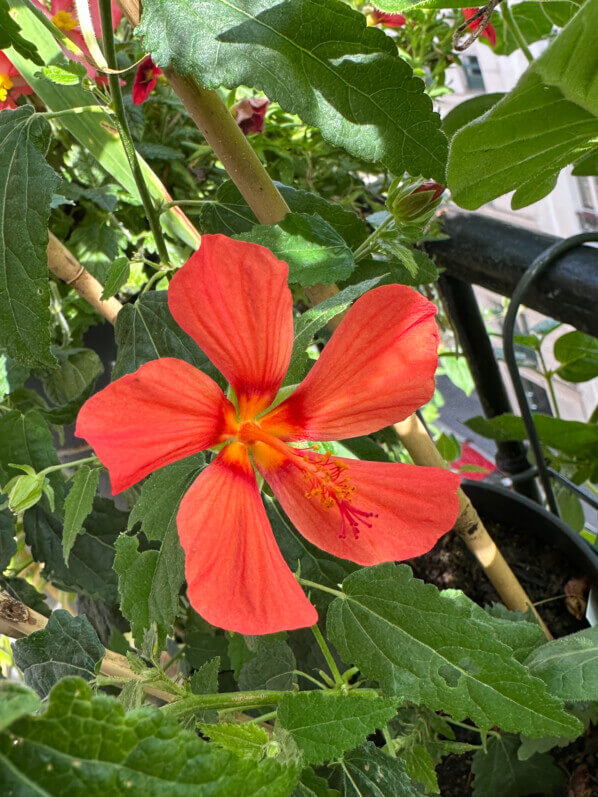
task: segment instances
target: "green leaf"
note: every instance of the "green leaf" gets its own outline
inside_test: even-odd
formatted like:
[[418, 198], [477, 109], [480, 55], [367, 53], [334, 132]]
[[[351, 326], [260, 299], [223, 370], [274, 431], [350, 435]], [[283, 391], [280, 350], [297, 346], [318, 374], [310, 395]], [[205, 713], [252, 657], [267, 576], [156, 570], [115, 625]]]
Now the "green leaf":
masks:
[[295, 323], [293, 349], [289, 366], [284, 382], [284, 386], [296, 384], [302, 380], [306, 373], [308, 361], [307, 349], [316, 333], [321, 329], [333, 318], [347, 309], [353, 301], [378, 284], [381, 278], [377, 277], [345, 288], [338, 293], [315, 306], [308, 309], [297, 318]]
[[290, 797], [340, 797], [339, 792], [335, 789], [329, 789], [327, 781], [323, 778], [318, 776], [311, 767], [305, 767], [302, 772], [300, 781]]
[[598, 49], [594, 45], [594, 33], [598, 25], [598, 2], [590, 0], [580, 10], [552, 43], [528, 68], [514, 89], [481, 118], [462, 128], [453, 138], [448, 167], [448, 184], [455, 202], [463, 208], [474, 209], [516, 188], [511, 207], [517, 209], [540, 199], [551, 190], [561, 169], [578, 158], [589, 148], [591, 140], [598, 135], [598, 85], [593, 78], [598, 69]]
[[395, 43], [380, 30], [366, 27], [364, 15], [334, 0], [246, 0], [241, 3], [222, 0], [149, 0], [145, 5], [140, 32], [157, 65], [171, 65], [183, 74], [193, 74], [206, 88], [250, 86], [260, 90], [286, 110], [300, 116], [303, 121], [321, 129], [324, 138], [362, 159], [382, 162], [392, 173], [430, 176], [443, 183], [447, 141], [439, 129], [439, 117], [433, 112], [431, 100], [424, 93], [424, 83], [414, 76], [408, 64], [398, 57]]
[[18, 683], [2, 679], [0, 682], [0, 731], [12, 724], [13, 722], [23, 716], [34, 712], [41, 708], [42, 704], [38, 696], [28, 688]]
[[318, 764], [337, 758], [345, 751], [351, 749], [361, 743], [377, 729], [385, 728], [387, 723], [396, 713], [396, 701], [392, 699], [374, 698], [364, 697], [355, 692], [344, 695], [321, 691], [290, 694], [283, 699], [278, 708], [278, 720], [283, 727], [290, 732], [298, 746], [303, 751], [305, 764]]
[[54, 367], [56, 363], [50, 351], [50, 321], [48, 276], [46, 251], [48, 242], [47, 226], [50, 210], [50, 201], [60, 179], [46, 162], [45, 155], [49, 145], [51, 129], [49, 123], [28, 105], [15, 110], [0, 112], [0, 184], [5, 187], [0, 196], [0, 346], [11, 357], [24, 365]]
[[413, 780], [422, 784], [426, 793], [438, 794], [440, 792], [435, 769], [435, 764], [429, 752], [423, 744], [415, 744], [411, 747], [401, 749], [400, 756], [405, 768], [407, 775]]
[[62, 522], [38, 504], [26, 513], [24, 521], [26, 542], [31, 546], [33, 555], [36, 561], [45, 563], [44, 576], [59, 588], [82, 593], [110, 604], [118, 601], [117, 576], [113, 569], [114, 551], [114, 542], [120, 531], [124, 531], [127, 515], [116, 508], [111, 500], [95, 497], [92, 513], [84, 521], [84, 533], [78, 534], [70, 554], [68, 567], [65, 563], [62, 548]]
[[42, 73], [46, 78], [54, 83], [67, 86], [80, 84], [86, 73], [85, 67], [82, 64], [74, 63], [68, 67], [56, 66], [46, 66], [42, 68]]
[[480, 117], [496, 104], [501, 99], [505, 96], [504, 93], [490, 93], [477, 95], [462, 102], [454, 108], [443, 118], [442, 125], [443, 131], [450, 141], [456, 133], [468, 123]]
[[[264, 493], [263, 498], [267, 514], [276, 538], [277, 543], [287, 564], [293, 572], [298, 570], [304, 578], [329, 587], [337, 588], [347, 575], [357, 569], [356, 565], [346, 560], [342, 560], [323, 551], [310, 543], [294, 529], [284, 514], [278, 503]], [[333, 597], [328, 593], [314, 590], [310, 597], [320, 613], [324, 613]]]
[[533, 675], [542, 679], [547, 685], [551, 693], [564, 700], [575, 701], [598, 701], [598, 625], [561, 638], [553, 640], [535, 649], [525, 661], [525, 665]]
[[65, 513], [62, 543], [64, 560], [68, 564], [69, 555], [77, 537], [83, 530], [83, 523], [92, 510], [93, 501], [98, 485], [100, 472], [99, 468], [91, 468], [87, 466], [83, 466], [78, 469], [73, 478], [72, 486], [65, 500]]
[[572, 174], [575, 176], [593, 176], [598, 175], [598, 148], [593, 148], [585, 155], [580, 158], [575, 164]]
[[439, 273], [433, 261], [422, 251], [418, 249], [411, 249], [411, 254], [415, 262], [417, 270], [414, 275], [410, 274], [406, 266], [396, 257], [382, 260], [370, 258], [360, 261], [351, 278], [351, 282], [378, 277], [381, 285], [394, 284], [403, 284], [413, 286], [425, 285], [437, 281]]
[[2, 573], [8, 566], [17, 549], [15, 537], [16, 533], [15, 520], [14, 516], [7, 508], [0, 511], [0, 573]]
[[190, 337], [177, 325], [169, 311], [167, 301], [167, 291], [153, 291], [142, 295], [134, 304], [126, 304], [117, 316], [115, 337], [118, 347], [118, 354], [112, 373], [113, 380], [134, 371], [146, 362], [163, 357], [175, 357], [188, 362], [212, 376], [217, 374], [205, 355]]
[[159, 542], [159, 549], [139, 551], [139, 539], [124, 534], [115, 543], [116, 553], [114, 568], [119, 577], [119, 590], [121, 597], [121, 610], [130, 622], [136, 645], [141, 646], [145, 632], [156, 622], [163, 639], [171, 630], [177, 613], [179, 592], [184, 579], [184, 554], [179, 542], [176, 524], [176, 516], [181, 499], [205, 465], [204, 455], [200, 453], [160, 469], [150, 476], [143, 484], [141, 494], [130, 515], [128, 523], [129, 531], [139, 524], [149, 542]]
[[[594, 457], [598, 455], [598, 426], [577, 421], [569, 421], [541, 414], [533, 414], [534, 422], [542, 443], [547, 446], [554, 448], [566, 454], [581, 457], [585, 456]], [[512, 440], [527, 440], [527, 434], [521, 417], [505, 414], [491, 419], [480, 417], [470, 419], [465, 423], [472, 431], [500, 442]]]
[[554, 356], [562, 365], [558, 369], [557, 373], [561, 378], [571, 382], [581, 382], [588, 381], [598, 376], [598, 339], [579, 331], [572, 331], [560, 336], [554, 343]]
[[17, 577], [8, 577], [0, 576], [0, 588], [5, 592], [12, 597], [46, 617], [51, 616], [51, 610], [45, 601], [46, 596], [37, 590], [23, 578]]
[[296, 765], [283, 765], [271, 759], [259, 762], [239, 758], [202, 740], [153, 707], [145, 707], [125, 713], [122, 706], [112, 697], [92, 694], [86, 683], [79, 678], [67, 678], [53, 689], [46, 712], [39, 716], [29, 716], [19, 719], [0, 735], [0, 786], [6, 794], [48, 794], [52, 795], [79, 794], [142, 797], [173, 795], [185, 797], [288, 797], [299, 777]]
[[286, 215], [281, 223], [273, 225], [257, 225], [248, 232], [233, 236], [239, 240], [247, 241], [265, 246], [275, 255], [289, 265], [289, 282], [308, 287], [317, 283], [326, 284], [347, 279], [355, 266], [352, 253], [340, 235], [325, 221], [318, 216], [290, 212]]
[[80, 263], [85, 266], [87, 270], [103, 284], [106, 280], [111, 264], [123, 256], [122, 251], [127, 244], [127, 238], [123, 232], [112, 227], [104, 220], [93, 214], [89, 214], [82, 223], [78, 224], [68, 239], [68, 246]]
[[12, 360], [5, 355], [0, 354], [0, 401], [8, 394], [15, 390], [22, 388], [29, 374], [29, 370], [18, 363]]
[[510, 611], [503, 605], [498, 603], [491, 606], [485, 606], [484, 610], [493, 618], [493, 625], [495, 632], [501, 641], [510, 646], [517, 661], [524, 663], [531, 652], [545, 641], [545, 635], [530, 610], [526, 614], [516, 611]]
[[473, 756], [472, 771], [475, 776], [473, 784], [473, 797], [518, 797], [531, 794], [550, 794], [564, 782], [564, 774], [556, 765], [550, 754], [537, 754], [524, 761], [518, 759], [517, 752], [520, 742], [516, 736], [506, 735], [500, 737], [492, 736], [488, 743], [487, 752], [480, 750]]
[[[37, 411], [33, 410], [23, 414], [15, 409], [0, 417], [0, 439], [2, 443], [0, 447], [0, 481], [2, 485], [18, 473], [10, 464], [30, 465], [34, 471], [38, 472], [48, 467], [60, 464], [54, 447], [52, 436], [43, 418]], [[49, 474], [48, 478], [56, 494], [61, 496], [63, 480], [59, 472]]]
[[58, 405], [64, 405], [78, 398], [84, 394], [89, 394], [98, 376], [103, 373], [104, 368], [98, 355], [95, 351], [85, 348], [78, 349], [64, 349], [57, 352], [60, 365], [56, 370], [51, 372], [44, 380], [44, 388], [50, 401]]
[[249, 661], [243, 664], [239, 676], [238, 683], [240, 691], [247, 691], [260, 689], [289, 690], [293, 688], [295, 681], [294, 671], [296, 667], [295, 657], [289, 645], [283, 640], [267, 637], [256, 637], [253, 647], [255, 654]]
[[366, 678], [377, 680], [385, 693], [436, 710], [442, 710], [460, 720], [468, 717], [484, 732], [494, 725], [531, 736], [578, 734], [580, 724], [563, 710], [561, 702], [550, 694], [539, 679], [531, 677], [523, 666], [515, 660], [512, 649], [494, 629], [493, 618], [457, 590], [438, 591], [434, 586], [413, 578], [410, 567], [386, 564], [354, 572], [343, 583], [344, 597], [335, 599], [329, 608], [327, 620], [328, 636], [345, 662], [358, 666]]
[[463, 391], [466, 396], [470, 396], [475, 389], [475, 385], [469, 366], [468, 362], [465, 356], [446, 356], [441, 358], [441, 366], [442, 370], [454, 385]]
[[[221, 668], [221, 661], [219, 656], [217, 656], [206, 662], [198, 669], [193, 673], [189, 680], [189, 684], [193, 694], [214, 694], [218, 692], [219, 686], [219, 672]], [[214, 710], [200, 710], [195, 713], [195, 720], [200, 720], [206, 723], [218, 723], [218, 713]]]
[[105, 649], [99, 641], [96, 633], [84, 615], [74, 617], [64, 609], [52, 612], [46, 627], [13, 643], [13, 653], [15, 664], [23, 672], [25, 683], [42, 697], [46, 697], [56, 682], [68, 675], [78, 675], [87, 680], [91, 680], [94, 676], [97, 667], [105, 654]]
[[[513, 5], [510, 11], [523, 38], [528, 45], [547, 37], [552, 33], [553, 23], [544, 10], [543, 4], [537, 0], [524, 0], [521, 2]], [[491, 47], [496, 55], [509, 55], [519, 49], [519, 45], [499, 9], [497, 17], [497, 24], [494, 25], [497, 36], [496, 46]], [[502, 17], [498, 24], [498, 16]]]
[[130, 268], [127, 256], [120, 256], [115, 259], [109, 267], [105, 281], [105, 285], [101, 297], [103, 301], [115, 295], [126, 283], [129, 277]]
[[245, 722], [241, 724], [225, 723], [216, 724], [199, 724], [199, 730], [215, 744], [233, 753], [239, 757], [251, 759], [260, 761], [263, 757], [264, 751], [270, 739], [268, 733], [262, 728], [252, 722]]
[[[292, 212], [319, 216], [337, 231], [351, 249], [355, 249], [368, 235], [367, 227], [364, 221], [354, 213], [313, 193], [276, 183], [277, 187]], [[228, 180], [219, 186], [212, 200], [206, 200], [199, 217], [202, 233], [220, 233], [232, 235], [249, 231], [259, 222], [232, 181]]]
[[25, 58], [42, 67], [43, 62], [34, 43], [23, 38], [20, 34], [20, 27], [11, 16], [9, 12], [10, 8], [7, 0], [0, 0], [0, 51], [7, 49], [12, 46]]
[[391, 757], [375, 746], [370, 741], [345, 755], [342, 761], [342, 768], [337, 771], [337, 776], [332, 785], [341, 786], [344, 797], [388, 797], [392, 795], [398, 797], [421, 797], [421, 792], [406, 774], [403, 762], [398, 758]]

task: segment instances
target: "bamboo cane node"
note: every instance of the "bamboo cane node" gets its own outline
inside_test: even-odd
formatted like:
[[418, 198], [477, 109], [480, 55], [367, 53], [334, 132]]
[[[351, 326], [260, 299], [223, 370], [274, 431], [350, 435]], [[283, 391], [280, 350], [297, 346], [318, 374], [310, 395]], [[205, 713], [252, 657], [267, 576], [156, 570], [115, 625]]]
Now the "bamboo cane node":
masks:
[[81, 265], [78, 271], [75, 276], [70, 279], [65, 281], [65, 284], [70, 285], [74, 283], [84, 272], [85, 270], [84, 266]]

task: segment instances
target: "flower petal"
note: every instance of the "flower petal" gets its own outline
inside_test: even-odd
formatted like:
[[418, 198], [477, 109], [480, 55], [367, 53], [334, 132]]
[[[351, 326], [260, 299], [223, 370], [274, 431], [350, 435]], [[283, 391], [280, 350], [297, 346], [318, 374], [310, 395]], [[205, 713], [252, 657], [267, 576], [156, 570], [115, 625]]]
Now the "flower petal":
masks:
[[204, 235], [199, 249], [177, 273], [169, 285], [168, 298], [170, 310], [177, 323], [192, 337], [234, 388], [243, 414], [246, 404], [256, 413], [269, 405], [279, 389], [289, 364], [293, 341], [292, 298], [287, 286], [288, 266], [262, 246], [234, 240], [222, 235]]
[[266, 634], [310, 626], [317, 622], [317, 612], [308, 600], [286, 564], [277, 546], [260, 497], [255, 476], [245, 446], [235, 443], [225, 447], [212, 464], [198, 477], [182, 500], [177, 517], [179, 537], [186, 556], [187, 592], [191, 605], [203, 618], [214, 625], [243, 634]]
[[145, 363], [135, 372], [117, 380], [90, 398], [79, 411], [75, 433], [89, 442], [102, 462], [109, 470], [114, 494], [131, 486], [154, 470], [204, 449], [218, 442], [224, 428], [227, 410], [234, 413], [234, 409], [217, 384], [204, 373], [183, 361], [171, 357]]
[[[457, 489], [460, 481], [458, 476], [445, 469], [390, 463], [372, 462], [334, 457], [333, 462], [344, 466], [343, 475], [355, 489], [347, 507], [359, 524], [355, 534], [348, 515], [344, 530], [341, 514], [337, 505], [327, 509], [317, 496], [305, 497], [309, 485], [301, 470], [290, 460], [274, 456], [261, 444], [255, 447], [255, 461], [291, 521], [302, 535], [318, 547], [336, 556], [364, 565], [372, 565], [390, 561], [399, 561], [418, 556], [430, 550], [441, 536], [452, 528], [458, 514]], [[322, 456], [311, 452], [303, 452], [313, 461]]]
[[357, 301], [343, 320], [307, 376], [292, 395], [260, 421], [264, 429], [287, 439], [332, 440], [364, 435], [406, 418], [431, 398], [434, 390], [434, 375], [437, 365], [438, 330], [434, 318], [436, 306], [407, 286], [391, 285], [372, 290]]

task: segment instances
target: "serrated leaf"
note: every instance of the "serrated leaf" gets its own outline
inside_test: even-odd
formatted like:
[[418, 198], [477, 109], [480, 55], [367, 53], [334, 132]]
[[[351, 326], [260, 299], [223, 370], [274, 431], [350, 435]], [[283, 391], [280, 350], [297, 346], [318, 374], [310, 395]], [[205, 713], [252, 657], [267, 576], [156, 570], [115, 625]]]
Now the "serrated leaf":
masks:
[[242, 758], [247, 758], [260, 761], [263, 757], [264, 749], [270, 738], [265, 730], [252, 722], [245, 722], [241, 724], [226, 723], [214, 724], [199, 724], [199, 730], [215, 744], [229, 751]]
[[346, 754], [342, 761], [342, 767], [337, 769], [332, 785], [340, 785], [344, 797], [388, 797], [392, 795], [403, 797], [421, 797], [421, 792], [405, 772], [404, 765], [400, 759], [391, 757], [369, 742]]
[[192, 73], [202, 85], [212, 88], [246, 86], [257, 88], [288, 111], [299, 115], [306, 123], [320, 128], [325, 139], [369, 161], [381, 161], [392, 173], [430, 176], [443, 183], [447, 144], [429, 98], [424, 93], [424, 85], [398, 55], [395, 43], [380, 30], [366, 27], [364, 15], [334, 0], [239, 0], [230, 3], [223, 0], [150, 0], [144, 4], [142, 23], [138, 29], [156, 64], [163, 67], [171, 65], [183, 74]]
[[[189, 680], [190, 687], [193, 694], [214, 694], [218, 692], [219, 682], [219, 672], [221, 668], [221, 661], [219, 656], [217, 656], [206, 662], [198, 669], [194, 672]], [[218, 713], [214, 710], [202, 710], [195, 713], [195, 719], [208, 723], [216, 723], [218, 720]]]
[[150, 476], [142, 486], [141, 495], [129, 516], [128, 529], [132, 531], [138, 523], [148, 540], [160, 543], [159, 548], [140, 551], [138, 538], [124, 534], [115, 543], [116, 553], [114, 568], [119, 577], [119, 590], [121, 597], [121, 610], [130, 622], [133, 635], [137, 645], [141, 646], [144, 634], [155, 621], [162, 639], [170, 632], [177, 613], [179, 592], [184, 579], [184, 554], [179, 542], [176, 524], [176, 515], [182, 497], [205, 465], [204, 455], [200, 453], [160, 469]]
[[514, 657], [511, 647], [500, 640], [500, 629], [494, 630], [492, 618], [458, 590], [440, 592], [433, 586], [414, 578], [409, 567], [384, 564], [352, 573], [343, 583], [344, 597], [335, 599], [329, 608], [327, 620], [328, 636], [345, 662], [358, 666], [366, 678], [377, 680], [385, 693], [436, 710], [442, 710], [459, 720], [469, 718], [484, 732], [494, 725], [531, 736], [566, 735], [573, 737], [579, 732], [579, 723], [563, 710], [561, 701], [551, 695], [541, 680], [532, 677]]
[[0, 0], [0, 51], [7, 49], [12, 46], [25, 58], [40, 66], [44, 64], [34, 43], [23, 38], [20, 33], [21, 28], [10, 15], [10, 8], [7, 0]]
[[330, 320], [346, 310], [351, 303], [379, 283], [381, 276], [349, 286], [338, 293], [304, 312], [295, 320], [293, 349], [288, 370], [283, 385], [291, 385], [299, 383], [305, 375], [308, 361], [307, 349], [315, 334], [327, 324]]
[[303, 754], [306, 764], [318, 764], [337, 758], [345, 751], [353, 748], [366, 740], [367, 736], [377, 729], [385, 728], [387, 723], [396, 713], [396, 701], [392, 699], [372, 698], [364, 697], [355, 692], [344, 695], [321, 691], [288, 694], [279, 704], [277, 717], [282, 727], [289, 731]]
[[257, 637], [254, 657], [242, 665], [239, 676], [238, 683], [240, 691], [247, 691], [261, 689], [286, 690], [292, 689], [296, 678], [294, 672], [296, 665], [295, 657], [289, 645], [284, 641], [267, 637]]
[[284, 766], [271, 759], [261, 762], [241, 759], [201, 740], [153, 707], [145, 707], [125, 713], [122, 707], [114, 698], [104, 695], [93, 696], [87, 684], [79, 678], [66, 678], [52, 690], [46, 712], [38, 717], [29, 716], [19, 719], [0, 735], [0, 786], [6, 794], [42, 793], [60, 796], [68, 793], [77, 794], [156, 797], [169, 794], [188, 797], [288, 797], [298, 777], [298, 768], [292, 765]]
[[556, 765], [553, 758], [548, 754], [537, 754], [524, 761], [518, 760], [517, 751], [520, 743], [516, 736], [506, 735], [499, 737], [494, 736], [488, 741], [487, 752], [480, 750], [475, 753], [472, 764], [472, 772], [474, 773], [473, 790], [474, 797], [518, 797], [531, 794], [550, 794], [564, 782], [564, 773]]
[[42, 704], [38, 696], [30, 689], [18, 683], [6, 680], [0, 680], [0, 732], [22, 716], [32, 713], [41, 708]]
[[113, 569], [114, 551], [114, 542], [120, 531], [124, 531], [127, 515], [116, 508], [112, 501], [96, 496], [91, 514], [84, 521], [84, 532], [78, 535], [70, 553], [68, 567], [65, 563], [62, 548], [62, 522], [38, 504], [26, 513], [24, 521], [26, 542], [31, 548], [36, 561], [45, 563], [44, 577], [63, 590], [80, 592], [112, 605], [118, 601], [117, 576]]
[[547, 685], [551, 693], [564, 700], [573, 701], [598, 701], [598, 625], [561, 638], [553, 640], [535, 649], [525, 661], [525, 665], [533, 675], [542, 679]]
[[117, 316], [115, 337], [118, 347], [118, 354], [112, 373], [112, 380], [116, 379], [139, 368], [143, 363], [162, 357], [175, 357], [186, 361], [214, 377], [217, 373], [206, 356], [190, 337], [176, 324], [168, 308], [167, 299], [167, 291], [153, 291], [143, 295], [133, 304], [126, 304]]
[[495, 604], [491, 606], [485, 606], [484, 610], [494, 618], [493, 626], [500, 640], [512, 648], [514, 657], [519, 661], [523, 663], [533, 650], [543, 643], [546, 638], [531, 611], [526, 614], [516, 611], [510, 611], [501, 604]]
[[49, 145], [51, 129], [49, 123], [29, 105], [13, 110], [6, 110], [0, 113], [0, 182], [5, 188], [0, 195], [0, 346], [12, 358], [24, 365], [53, 368], [56, 364], [50, 350], [50, 320], [47, 257], [48, 232], [47, 227], [52, 196], [60, 180], [44, 158]]
[[[52, 435], [41, 415], [35, 409], [23, 414], [14, 409], [0, 417], [0, 439], [2, 443], [0, 447], [0, 484], [5, 484], [10, 479], [17, 474], [16, 469], [9, 467], [11, 463], [31, 466], [37, 472], [60, 463], [53, 445]], [[56, 472], [47, 476], [58, 498], [62, 492], [62, 476]]]
[[16, 666], [23, 672], [25, 683], [41, 697], [46, 697], [56, 682], [68, 675], [77, 675], [89, 681], [94, 677], [97, 666], [105, 654], [105, 649], [99, 641], [96, 633], [84, 615], [74, 617], [64, 609], [52, 612], [46, 627], [13, 643], [13, 655]]
[[99, 468], [91, 468], [87, 466], [83, 466], [78, 469], [73, 478], [72, 485], [65, 501], [65, 515], [62, 542], [64, 559], [67, 564], [70, 552], [75, 542], [77, 535], [83, 531], [83, 523], [92, 510], [93, 501], [98, 485], [100, 472]]
[[136, 679], [132, 679], [125, 682], [121, 689], [117, 699], [125, 711], [126, 712], [139, 708], [143, 704], [144, 696], [143, 682]]
[[448, 184], [454, 201], [463, 208], [473, 209], [503, 194], [516, 189], [511, 206], [516, 209], [541, 199], [551, 190], [561, 169], [581, 156], [590, 146], [590, 141], [598, 135], [598, 85], [594, 78], [598, 70], [598, 49], [594, 45], [594, 32], [598, 25], [598, 2], [590, 0], [580, 10], [552, 43], [528, 68], [514, 89], [481, 118], [461, 129], [452, 140], [448, 169]]
[[326, 284], [346, 280], [350, 275], [355, 266], [352, 253], [342, 238], [328, 223], [318, 216], [291, 212], [277, 225], [257, 225], [248, 232], [233, 236], [237, 239], [263, 245], [289, 265], [289, 282], [308, 287], [317, 283]]
[[[287, 564], [293, 572], [300, 570], [302, 577], [328, 587], [337, 587], [347, 575], [357, 569], [356, 565], [346, 560], [342, 560], [328, 554], [310, 543], [296, 531], [286, 518], [277, 502], [264, 493], [263, 498], [267, 514], [281, 552]], [[328, 593], [314, 590], [310, 597], [320, 613], [324, 613], [333, 597]]]
[[90, 214], [82, 223], [78, 224], [68, 239], [68, 245], [79, 262], [95, 277], [103, 284], [106, 280], [110, 266], [114, 261], [122, 256], [122, 250], [127, 244], [127, 239], [124, 233], [109, 225], [107, 221], [98, 217], [94, 214]]
[[86, 73], [85, 67], [81, 64], [73, 64], [66, 67], [51, 65], [42, 68], [42, 74], [49, 80], [54, 83], [67, 86], [79, 84]]
[[104, 369], [101, 361], [97, 353], [91, 349], [84, 348], [76, 349], [62, 349], [58, 354], [59, 367], [44, 378], [44, 388], [50, 401], [58, 405], [64, 405], [78, 398], [84, 394], [88, 394], [93, 387], [98, 376], [102, 374]]
[[[355, 249], [368, 235], [367, 227], [364, 221], [354, 213], [313, 193], [276, 183], [278, 189], [292, 212], [312, 215], [317, 214], [335, 229], [350, 248]], [[259, 222], [247, 204], [236, 186], [230, 179], [219, 186], [212, 200], [207, 200], [203, 206], [199, 218], [201, 230], [205, 233], [220, 233], [232, 235], [250, 231]]]
[[115, 295], [128, 280], [130, 270], [129, 261], [126, 256], [120, 256], [115, 259], [110, 266], [107, 273], [101, 299], [105, 300]]
[[401, 749], [400, 755], [407, 774], [410, 778], [418, 783], [421, 783], [426, 793], [438, 794], [440, 792], [435, 769], [435, 764], [430, 754], [424, 745], [420, 744], [416, 744], [407, 748]]

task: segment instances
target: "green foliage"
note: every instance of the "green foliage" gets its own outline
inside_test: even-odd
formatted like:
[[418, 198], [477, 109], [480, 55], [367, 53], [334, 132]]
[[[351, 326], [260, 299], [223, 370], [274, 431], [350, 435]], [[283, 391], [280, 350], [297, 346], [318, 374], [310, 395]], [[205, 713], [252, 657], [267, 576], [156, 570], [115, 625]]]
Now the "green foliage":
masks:
[[64, 559], [67, 564], [70, 552], [75, 542], [77, 535], [83, 531], [83, 523], [92, 510], [93, 501], [98, 485], [100, 472], [99, 468], [91, 468], [87, 466], [82, 466], [76, 471], [71, 488], [65, 500], [65, 513], [62, 542]]
[[43, 61], [40, 56], [34, 43], [23, 38], [20, 33], [21, 28], [14, 20], [9, 13], [10, 9], [7, 0], [0, 0], [0, 51], [12, 47], [23, 56], [39, 66], [43, 65]]
[[[536, 0], [524, 0], [522, 2], [515, 4], [509, 9], [515, 22], [525, 42], [529, 45], [537, 41], [547, 38], [553, 30], [553, 22], [545, 12], [544, 5]], [[495, 26], [497, 34], [497, 41], [493, 49], [497, 55], [509, 55], [519, 49], [519, 44], [501, 13], [502, 18]]]
[[7, 508], [0, 511], [0, 573], [2, 573], [8, 566], [17, 549], [14, 537], [15, 533], [15, 520], [13, 515]]
[[540, 199], [552, 190], [561, 169], [581, 156], [598, 134], [598, 89], [591, 77], [598, 68], [598, 51], [593, 44], [594, 32], [598, 23], [598, 3], [591, 0], [585, 4], [543, 54], [531, 64], [515, 88], [482, 117], [463, 127], [453, 138], [448, 167], [448, 184], [455, 202], [464, 208], [473, 209], [509, 191], [515, 190], [512, 208], [521, 208]]
[[345, 661], [357, 665], [365, 677], [378, 681], [384, 692], [436, 710], [444, 710], [459, 720], [469, 718], [484, 731], [497, 724], [506, 730], [523, 732], [530, 736], [575, 734], [580, 730], [577, 721], [565, 712], [557, 699], [513, 657], [513, 649], [507, 644], [504, 626], [496, 633], [493, 618], [457, 590], [440, 592], [433, 586], [414, 579], [408, 567], [386, 564], [355, 572], [343, 581], [343, 596], [331, 604], [327, 619], [328, 635]]
[[241, 725], [230, 723], [223, 723], [210, 725], [202, 723], [199, 728], [203, 735], [207, 736], [213, 743], [229, 751], [242, 758], [247, 758], [255, 760], [261, 760], [270, 738], [266, 731], [253, 722], [246, 722]]
[[581, 382], [588, 381], [598, 376], [598, 339], [579, 331], [573, 331], [564, 334], [555, 341], [554, 348], [554, 356], [562, 365], [558, 368], [557, 373], [561, 378], [571, 382]]
[[[0, 417], [0, 439], [3, 443], [0, 447], [0, 481], [3, 485], [17, 473], [11, 465], [28, 465], [36, 472], [58, 464], [58, 458], [55, 451], [51, 434], [43, 418], [37, 411], [33, 410], [23, 414], [15, 409]], [[56, 496], [60, 496], [62, 489], [62, 478], [59, 473], [51, 473], [48, 478]]]
[[111, 378], [116, 379], [139, 368], [143, 363], [162, 357], [175, 357], [187, 361], [214, 377], [215, 371], [204, 354], [195, 343], [175, 322], [168, 308], [167, 299], [167, 291], [156, 291], [142, 295], [136, 303], [124, 306], [118, 315], [116, 325], [116, 340], [118, 347], [118, 354]]
[[37, 692], [42, 698], [47, 696], [54, 685], [63, 677], [77, 675], [89, 681], [93, 678], [99, 663], [106, 651], [99, 641], [96, 633], [84, 615], [74, 617], [66, 610], [56, 610], [50, 617], [46, 627], [13, 643], [13, 652], [15, 663], [23, 673], [26, 684]]
[[362, 696], [357, 693], [345, 695], [322, 691], [315, 691], [310, 693], [289, 694], [280, 704], [278, 710], [278, 720], [283, 728], [290, 732], [304, 756], [304, 761], [309, 764], [320, 764], [325, 761], [335, 759], [347, 750], [351, 749], [376, 730], [385, 727], [387, 722], [396, 714], [396, 700], [376, 697]]
[[47, 222], [50, 211], [50, 200], [58, 182], [58, 177], [44, 159], [50, 140], [50, 124], [27, 106], [13, 111], [0, 113], [0, 183], [12, 190], [1, 192], [0, 201], [0, 345], [8, 355], [24, 365], [54, 367], [55, 361], [50, 351], [50, 320], [46, 249], [48, 241]]
[[390, 757], [369, 742], [343, 756], [340, 766], [337, 768], [333, 784], [342, 789], [342, 794], [346, 797], [387, 797], [392, 794], [404, 797], [421, 797], [421, 792], [414, 782], [407, 776], [404, 766], [400, 759]]
[[6, 680], [0, 680], [0, 731], [7, 727], [21, 717], [34, 712], [41, 707], [41, 701], [30, 689], [18, 683]]
[[286, 642], [274, 637], [265, 636], [261, 637], [245, 637], [250, 650], [253, 655], [242, 664], [238, 679], [239, 689], [245, 691], [261, 689], [280, 690], [287, 690], [293, 688], [295, 681], [296, 660], [292, 650]]
[[451, 140], [457, 132], [469, 123], [483, 115], [501, 99], [504, 97], [504, 93], [490, 93], [488, 94], [480, 94], [470, 98], [460, 103], [447, 114], [443, 118], [442, 127], [444, 134]]
[[128, 259], [124, 256], [115, 258], [109, 267], [106, 277], [103, 291], [101, 297], [103, 301], [115, 295], [123, 286], [128, 281], [130, 270], [130, 265]]
[[520, 797], [531, 794], [550, 794], [559, 786], [563, 785], [564, 775], [549, 754], [536, 754], [524, 761], [518, 760], [517, 751], [520, 743], [516, 735], [497, 736], [493, 735], [488, 742], [487, 751], [480, 750], [475, 754], [472, 765], [474, 775], [473, 790], [474, 797]]
[[547, 685], [551, 693], [566, 701], [584, 701], [591, 700], [598, 701], [598, 625], [561, 638], [553, 640], [535, 649], [525, 661], [525, 665], [533, 675], [542, 679]]
[[[366, 160], [380, 161], [395, 173], [423, 174], [443, 182], [446, 156], [446, 141], [439, 129], [439, 119], [423, 91], [424, 85], [398, 56], [395, 44], [379, 30], [366, 27], [363, 15], [334, 0], [287, 0], [283, 2], [250, 0], [239, 6], [219, 0], [183, 4], [177, 0], [151, 0], [145, 4], [140, 32], [145, 46], [159, 66], [173, 65], [181, 74], [193, 74], [202, 85], [213, 88], [222, 85], [232, 88], [242, 85], [255, 87], [309, 124], [318, 127], [327, 140]], [[406, 116], [398, 111], [408, 103], [409, 111]], [[328, 34], [332, 28], [336, 32], [333, 41]]]
[[145, 707], [125, 713], [121, 705], [113, 698], [103, 695], [92, 696], [91, 690], [80, 678], [66, 678], [52, 691], [47, 709], [42, 715], [21, 717], [0, 735], [0, 785], [6, 793], [24, 793], [33, 786], [39, 791], [58, 796], [67, 792], [155, 797], [170, 794], [194, 797], [288, 797], [298, 777], [296, 766], [282, 765], [271, 759], [261, 762], [238, 758], [201, 740], [192, 732], [184, 730], [155, 708]]

